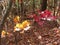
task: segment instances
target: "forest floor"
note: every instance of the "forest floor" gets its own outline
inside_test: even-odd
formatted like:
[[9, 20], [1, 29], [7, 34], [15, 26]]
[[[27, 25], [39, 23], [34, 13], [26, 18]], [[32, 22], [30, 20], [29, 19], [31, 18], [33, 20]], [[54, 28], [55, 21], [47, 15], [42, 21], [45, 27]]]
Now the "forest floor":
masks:
[[8, 35], [4, 38], [0, 39], [2, 40], [1, 45], [60, 45], [60, 29], [58, 29], [56, 24], [54, 23], [56, 22], [52, 22], [46, 21], [46, 22], [43, 27], [42, 27], [37, 24], [33, 24], [31, 28], [23, 33], [22, 34], [18, 32], [13, 32], [9, 35]]

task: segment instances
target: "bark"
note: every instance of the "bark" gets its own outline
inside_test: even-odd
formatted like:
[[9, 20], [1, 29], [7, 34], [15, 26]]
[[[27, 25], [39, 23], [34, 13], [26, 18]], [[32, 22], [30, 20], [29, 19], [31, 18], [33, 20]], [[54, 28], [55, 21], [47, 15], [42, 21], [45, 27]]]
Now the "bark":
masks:
[[54, 11], [53, 15], [56, 16], [55, 14], [57, 2], [57, 0], [54, 0]]
[[21, 15], [23, 15], [23, 0], [21, 0]]
[[35, 0], [33, 0], [33, 13], [35, 13]]
[[47, 6], [47, 0], [42, 0], [41, 8], [41, 12], [42, 11], [46, 10]]

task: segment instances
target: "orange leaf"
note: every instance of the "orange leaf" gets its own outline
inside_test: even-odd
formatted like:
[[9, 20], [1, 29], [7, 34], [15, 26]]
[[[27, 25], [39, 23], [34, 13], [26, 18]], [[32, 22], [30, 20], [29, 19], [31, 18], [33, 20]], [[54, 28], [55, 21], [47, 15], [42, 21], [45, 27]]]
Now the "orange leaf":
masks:
[[16, 23], [18, 23], [20, 21], [20, 17], [18, 16], [17, 16], [12, 20]]

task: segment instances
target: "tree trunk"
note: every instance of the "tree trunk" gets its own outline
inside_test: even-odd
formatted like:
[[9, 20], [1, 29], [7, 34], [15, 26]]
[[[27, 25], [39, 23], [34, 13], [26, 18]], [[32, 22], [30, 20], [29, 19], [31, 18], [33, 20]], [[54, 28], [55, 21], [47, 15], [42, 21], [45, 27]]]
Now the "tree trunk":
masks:
[[21, 0], [21, 15], [23, 16], [24, 15], [23, 12], [23, 0]]
[[41, 8], [41, 12], [42, 11], [46, 10], [47, 6], [47, 0], [42, 0]]
[[33, 13], [35, 13], [35, 0], [33, 0]]

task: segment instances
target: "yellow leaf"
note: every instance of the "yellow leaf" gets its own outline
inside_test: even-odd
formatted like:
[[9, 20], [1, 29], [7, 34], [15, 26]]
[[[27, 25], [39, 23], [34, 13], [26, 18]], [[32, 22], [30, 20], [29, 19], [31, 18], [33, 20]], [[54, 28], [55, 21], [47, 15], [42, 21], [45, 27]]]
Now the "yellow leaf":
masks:
[[16, 26], [18, 29], [20, 27], [20, 23], [17, 23]]
[[25, 27], [31, 24], [26, 20], [23, 22], [22, 21], [22, 25]]
[[24, 27], [21, 23], [19, 27], [21, 28], [19, 29], [24, 29]]
[[1, 34], [4, 35], [6, 34], [6, 31], [3, 30]]

